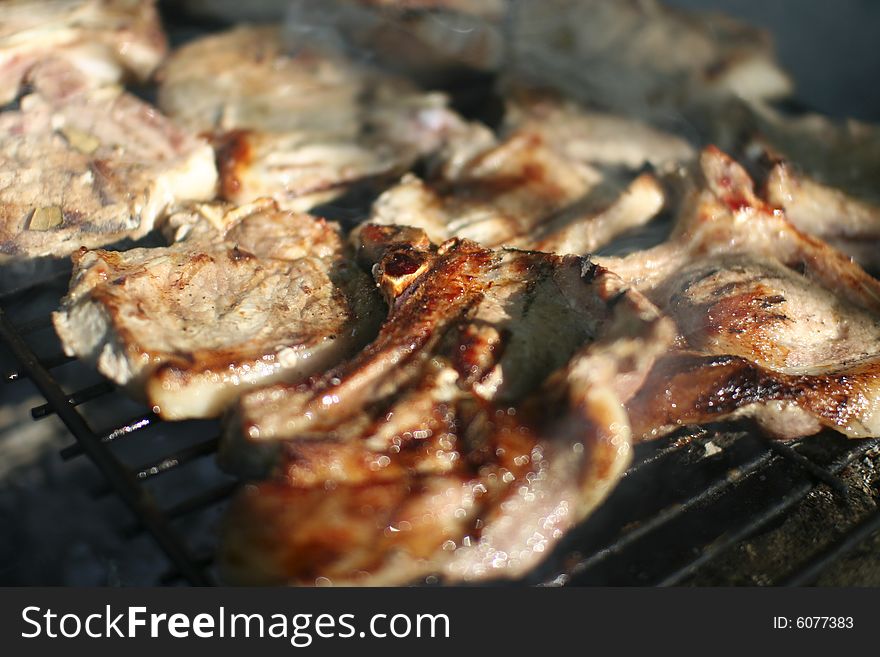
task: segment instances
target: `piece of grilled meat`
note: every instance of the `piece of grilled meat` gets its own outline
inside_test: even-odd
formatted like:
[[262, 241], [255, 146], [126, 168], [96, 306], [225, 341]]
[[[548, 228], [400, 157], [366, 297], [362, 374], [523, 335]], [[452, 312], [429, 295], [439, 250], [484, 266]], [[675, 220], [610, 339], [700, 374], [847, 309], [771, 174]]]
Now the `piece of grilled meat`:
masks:
[[502, 134], [511, 134], [519, 131], [539, 135], [545, 144], [570, 161], [601, 167], [608, 167], [636, 171], [648, 165], [661, 172], [673, 169], [696, 158], [697, 152], [691, 144], [680, 136], [657, 128], [645, 122], [618, 114], [597, 111], [574, 101], [546, 91], [524, 86], [508, 80], [500, 86], [506, 100]]
[[217, 146], [223, 198], [240, 204], [269, 195], [286, 208], [305, 209], [344, 192], [354, 184], [404, 172], [420, 157], [439, 148], [448, 135], [466, 126], [448, 107], [445, 95], [421, 92], [405, 80], [355, 62], [339, 54], [285, 41], [279, 28], [243, 27], [194, 41], [178, 50], [161, 70], [160, 107], [188, 127], [212, 134]]
[[665, 121], [717, 97], [739, 97], [750, 101], [785, 97], [791, 92], [792, 83], [776, 62], [768, 34], [721, 14], [689, 12], [664, 6], [659, 0], [546, 0], [542, 2], [512, 2], [507, 34], [510, 55], [505, 74], [514, 79], [551, 87], [581, 101], [627, 115]]
[[69, 292], [53, 320], [66, 352], [96, 364], [104, 375], [128, 388], [167, 420], [216, 416], [245, 390], [281, 380], [298, 380], [332, 366], [370, 340], [381, 320], [382, 305], [368, 276], [351, 263], [336, 226], [315, 217], [279, 211], [271, 200], [233, 209], [210, 205], [171, 218], [170, 225], [176, 228], [181, 240], [167, 247], [134, 249], [122, 252], [83, 250], [74, 255], [74, 273]]
[[584, 258], [513, 250], [491, 251], [466, 240], [453, 239], [437, 247], [416, 229], [370, 225], [361, 230], [361, 260], [372, 268], [391, 309], [378, 337], [357, 356], [307, 386], [278, 385], [249, 393], [240, 400], [220, 452], [226, 464], [267, 480], [246, 487], [234, 503], [227, 520], [220, 556], [226, 581], [255, 584], [402, 584], [433, 574], [450, 582], [520, 577], [536, 565], [571, 526], [586, 516], [606, 495], [629, 461], [629, 427], [622, 403], [635, 392], [655, 357], [667, 350], [673, 329], [641, 295], [628, 290], [619, 278]]
[[48, 58], [60, 58], [79, 69], [88, 82], [97, 86], [118, 82], [129, 75], [141, 81], [146, 81], [167, 53], [167, 44], [153, 0], [4, 0], [0, 17], [0, 107], [18, 97], [29, 70], [37, 63]]
[[719, 98], [705, 105], [701, 116], [693, 115], [697, 130], [707, 143], [712, 143], [740, 160], [753, 175], [769, 204], [784, 210], [788, 220], [803, 232], [818, 237], [855, 258], [860, 264], [874, 274], [880, 270], [880, 195], [876, 182], [880, 177], [880, 130], [877, 126], [853, 120], [836, 120], [816, 114], [783, 110], [762, 102], [745, 102], [739, 99]]
[[145, 235], [173, 204], [189, 200], [213, 199], [217, 178], [213, 152], [207, 143], [185, 132], [152, 107], [114, 86], [92, 88], [78, 71], [59, 60], [48, 60], [31, 69], [27, 79], [32, 90], [20, 99], [19, 107], [0, 112], [0, 261], [43, 256], [63, 257], [83, 246], [90, 248]]
[[767, 200], [773, 205], [784, 209], [789, 220], [806, 233], [818, 236], [851, 255], [861, 264], [875, 273], [880, 271], [880, 192], [876, 183], [880, 178], [880, 128], [855, 121], [836, 123], [824, 117], [809, 114], [795, 118], [783, 115], [772, 109], [758, 105], [753, 107], [754, 135], [751, 146], [774, 163], [766, 180]]
[[838, 250], [792, 226], [783, 213], [756, 196], [752, 181], [742, 168], [719, 150], [710, 147], [701, 156], [703, 186], [694, 190], [669, 242], [625, 257], [598, 259], [641, 291], [679, 324], [678, 349], [660, 360], [629, 407], [636, 435], [658, 436], [682, 424], [707, 422], [733, 417], [752, 417], [773, 435], [789, 438], [811, 434], [826, 426], [852, 437], [880, 436], [880, 284]]
[[624, 232], [647, 223], [664, 205], [664, 191], [654, 176], [648, 173], [634, 177], [626, 172], [602, 171], [586, 163], [568, 158], [546, 144], [543, 135], [536, 129], [516, 130], [503, 140], [475, 153], [450, 153], [439, 167], [442, 173], [426, 181], [411, 174], [383, 193], [375, 202], [366, 223], [417, 227], [423, 229], [432, 241], [439, 243], [453, 237], [473, 240], [489, 248], [505, 246], [559, 253], [588, 254]]

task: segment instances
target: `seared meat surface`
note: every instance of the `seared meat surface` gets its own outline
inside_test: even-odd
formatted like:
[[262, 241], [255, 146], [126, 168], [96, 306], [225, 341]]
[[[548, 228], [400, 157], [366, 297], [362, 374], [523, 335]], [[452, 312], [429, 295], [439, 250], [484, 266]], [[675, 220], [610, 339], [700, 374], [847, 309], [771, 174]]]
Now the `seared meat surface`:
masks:
[[143, 397], [163, 418], [176, 419], [216, 416], [244, 390], [280, 380], [297, 380], [332, 366], [371, 339], [381, 317], [381, 304], [368, 277], [350, 262], [336, 227], [318, 218], [278, 210], [270, 200], [232, 209], [211, 205], [171, 218], [182, 240], [163, 248], [143, 248], [120, 252], [83, 250], [74, 255], [75, 269], [69, 292], [53, 320], [66, 352], [92, 362], [105, 375]]
[[740, 166], [715, 148], [702, 154], [702, 187], [694, 190], [669, 243], [625, 257], [598, 260], [627, 280], [676, 320], [679, 330], [678, 350], [661, 359], [629, 407], [636, 433], [646, 437], [660, 435], [681, 424], [714, 421], [729, 417], [754, 417], [767, 431], [785, 438], [811, 434], [826, 426], [852, 437], [880, 436], [880, 284], [842, 253], [793, 227], [781, 210], [773, 208], [755, 194], [752, 181]]
[[196, 40], [177, 51], [161, 71], [160, 107], [193, 130], [212, 133], [218, 149], [222, 197], [239, 204], [269, 195], [286, 208], [305, 209], [341, 193], [354, 184], [404, 172], [415, 160], [436, 150], [451, 133], [464, 128], [464, 122], [447, 107], [444, 95], [421, 92], [404, 80], [350, 60], [339, 54], [320, 50], [294, 42], [286, 43], [279, 29], [246, 27]]
[[603, 170], [593, 166], [588, 156], [572, 157], [566, 153], [557, 137], [530, 120], [527, 125], [511, 131], [504, 139], [473, 147], [478, 140], [464, 141], [447, 149], [436, 165], [438, 172], [425, 181], [409, 174], [378, 198], [366, 223], [417, 227], [423, 229], [432, 241], [439, 243], [453, 237], [473, 240], [489, 248], [505, 246], [559, 253], [588, 254], [628, 230], [646, 223], [659, 212], [664, 202], [663, 188], [653, 175], [646, 173], [635, 177], [627, 171]]
[[789, 220], [803, 231], [818, 236], [851, 255], [861, 264], [874, 272], [880, 271], [880, 193], [877, 183], [880, 178], [880, 131], [877, 127], [853, 121], [838, 123], [817, 115], [806, 115], [795, 118], [782, 115], [768, 108], [757, 106], [753, 110], [755, 138], [752, 145], [776, 163], [766, 180], [767, 198], [771, 204], [784, 209]]
[[18, 107], [0, 112], [0, 260], [44, 256], [63, 257], [83, 246], [94, 247], [147, 234], [172, 205], [187, 200], [208, 200], [214, 196], [217, 177], [212, 148], [205, 142], [187, 133], [151, 107], [115, 86], [92, 88], [77, 70], [58, 60], [49, 60], [31, 69], [27, 79], [32, 90], [21, 98]]
[[508, 82], [503, 90], [507, 99], [503, 130], [507, 133], [520, 131], [539, 135], [548, 146], [571, 161], [592, 165], [637, 170], [648, 164], [661, 171], [695, 159], [697, 154], [693, 146], [681, 137], [654, 127], [647, 123], [620, 115], [592, 110], [572, 100], [542, 91], [527, 88]]
[[356, 357], [306, 386], [278, 385], [247, 394], [240, 401], [228, 428], [221, 454], [227, 464], [267, 480], [244, 489], [229, 513], [221, 551], [225, 577], [231, 582], [313, 584], [322, 577], [336, 584], [401, 584], [435, 573], [450, 582], [519, 577], [533, 567], [572, 525], [582, 519], [606, 495], [629, 461], [629, 426], [622, 404], [638, 387], [655, 357], [666, 350], [673, 330], [639, 294], [629, 291], [616, 276], [584, 258], [512, 250], [492, 251], [458, 238], [435, 247], [419, 230], [371, 225], [361, 230], [359, 256], [373, 271], [391, 309], [378, 337]]
[[159, 64], [167, 52], [167, 44], [153, 0], [5, 0], [0, 15], [0, 105], [10, 102], [18, 95], [30, 69], [36, 64], [48, 58], [61, 58], [78, 68], [88, 82], [96, 86], [119, 81], [128, 74], [144, 82]]
[[875, 273], [880, 272], [880, 197], [875, 194], [853, 195], [840, 188], [829, 185], [803, 172], [797, 165], [783, 160], [777, 163], [771, 170], [766, 183], [768, 201], [773, 205], [784, 209], [791, 222], [805, 232], [819, 237], [850, 255], [864, 267]]

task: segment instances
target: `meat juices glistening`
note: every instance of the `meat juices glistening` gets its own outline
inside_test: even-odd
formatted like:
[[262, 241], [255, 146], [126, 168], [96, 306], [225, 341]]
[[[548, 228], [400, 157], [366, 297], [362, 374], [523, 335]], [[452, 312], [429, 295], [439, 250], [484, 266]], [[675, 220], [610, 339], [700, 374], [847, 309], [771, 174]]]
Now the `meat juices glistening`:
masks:
[[216, 416], [245, 389], [282, 380], [297, 380], [332, 366], [370, 340], [381, 321], [382, 305], [368, 277], [352, 263], [335, 226], [315, 217], [279, 211], [271, 200], [235, 209], [204, 205], [200, 210], [170, 218], [184, 236], [169, 247], [133, 249], [121, 252], [84, 250], [74, 255], [74, 273], [69, 292], [53, 321], [67, 353], [96, 364], [101, 373], [143, 398], [166, 420]]
[[371, 264], [391, 309], [378, 337], [357, 356], [311, 384], [274, 386], [244, 395], [227, 426], [220, 457], [229, 465], [264, 480], [245, 487], [230, 509], [220, 552], [226, 581], [254, 584], [313, 584], [322, 577], [336, 584], [399, 585], [433, 574], [451, 582], [520, 577], [541, 561], [570, 527], [587, 515], [609, 492], [630, 460], [630, 430], [623, 403], [639, 386], [655, 357], [668, 349], [673, 329], [640, 294], [627, 290], [618, 277], [580, 257], [510, 250], [492, 251], [465, 240], [453, 239], [437, 247], [416, 229], [370, 225], [361, 230], [361, 259]]
[[145, 235], [173, 204], [189, 200], [206, 200], [214, 197], [217, 179], [213, 150], [207, 143], [185, 132], [150, 106], [115, 86], [93, 88], [80, 72], [60, 60], [47, 60], [31, 68], [27, 78], [31, 90], [19, 99], [18, 107], [0, 112], [0, 261], [46, 256], [63, 257], [82, 246], [94, 247]]
[[880, 437], [880, 283], [835, 248], [796, 229], [778, 208], [773, 208], [755, 195], [752, 181], [741, 167], [718, 150], [711, 147], [702, 153], [702, 188], [694, 189], [669, 242], [623, 258], [597, 259], [642, 292], [679, 324], [678, 349], [658, 361], [643, 387], [628, 405], [636, 437], [648, 438], [664, 434], [682, 424], [695, 424], [737, 417], [751, 417], [770, 433], [787, 438], [804, 436], [828, 426], [850, 437]]
[[243, 27], [194, 41], [175, 52], [160, 72], [159, 104], [162, 109], [195, 131], [212, 133], [217, 145], [223, 198], [240, 204], [268, 195], [285, 208], [304, 209], [343, 193], [354, 184], [403, 173], [420, 157], [438, 149], [449, 135], [466, 128], [466, 123], [446, 106], [447, 100], [443, 94], [421, 92], [405, 80], [347, 59], [340, 54], [294, 43], [286, 43], [279, 28]]

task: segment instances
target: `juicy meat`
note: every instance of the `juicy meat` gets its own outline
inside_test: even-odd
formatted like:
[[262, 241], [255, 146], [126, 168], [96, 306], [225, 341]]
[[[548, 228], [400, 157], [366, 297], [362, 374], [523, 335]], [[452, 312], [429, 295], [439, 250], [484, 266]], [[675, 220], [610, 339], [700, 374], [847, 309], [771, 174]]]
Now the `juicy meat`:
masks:
[[78, 68], [89, 82], [97, 85], [119, 82], [127, 73], [142, 81], [147, 80], [166, 54], [167, 44], [153, 0], [7, 0], [3, 3], [0, 24], [0, 105], [10, 102], [18, 95], [30, 69], [37, 63], [51, 57], [59, 57]]
[[712, 147], [702, 154], [703, 188], [694, 190], [669, 242], [629, 256], [598, 260], [635, 286], [679, 324], [678, 349], [660, 360], [629, 407], [636, 433], [646, 437], [662, 434], [681, 424], [713, 421], [731, 417], [754, 417], [768, 432], [784, 437], [802, 436], [826, 426], [852, 437], [880, 436], [880, 283], [831, 246], [796, 229], [779, 209], [775, 209], [756, 196], [751, 179], [739, 165]]
[[414, 226], [423, 229], [432, 241], [439, 243], [453, 237], [473, 240], [489, 248], [504, 246], [560, 253], [587, 254], [630, 229], [647, 223], [663, 207], [664, 197], [662, 187], [650, 173], [633, 178], [628, 173], [604, 172], [585, 163], [567, 157], [548, 145], [539, 130], [523, 129], [512, 132], [505, 140], [473, 153], [448, 152], [439, 174], [426, 182], [410, 174], [377, 198], [367, 222], [388, 225]]
[[639, 386], [653, 359], [667, 348], [673, 330], [639, 294], [629, 291], [616, 276], [584, 258], [512, 250], [492, 251], [458, 238], [434, 247], [418, 229], [371, 226], [362, 229], [360, 258], [374, 265], [375, 276], [389, 303], [390, 312], [377, 338], [356, 357], [307, 386], [280, 385], [249, 393], [240, 400], [220, 451], [225, 463], [248, 467], [250, 475], [270, 478], [246, 488], [235, 502], [227, 520], [221, 556], [225, 578], [236, 583], [315, 584], [322, 577], [336, 584], [402, 584], [434, 573], [451, 582], [519, 577], [535, 566], [571, 526], [586, 516], [606, 495], [629, 461], [629, 426], [622, 404]]
[[702, 117], [693, 116], [706, 140], [740, 157], [761, 182], [768, 204], [784, 210], [789, 221], [805, 233], [818, 237], [855, 258], [861, 265], [873, 273], [880, 271], [880, 197], [876, 182], [880, 177], [880, 129], [854, 120], [837, 121], [815, 114], [792, 115], [760, 102], [745, 102], [734, 99], [717, 99], [705, 107]]
[[207, 200], [214, 196], [217, 177], [212, 149], [207, 143], [188, 134], [147, 104], [113, 86], [98, 88], [89, 87], [78, 72], [56, 59], [32, 68], [28, 79], [33, 90], [20, 99], [19, 107], [0, 112], [0, 259], [46, 256], [64, 257], [82, 246], [94, 247], [146, 234], [171, 205], [188, 200]]
[[161, 108], [192, 129], [212, 133], [217, 145], [223, 197], [240, 204], [269, 195], [285, 207], [305, 209], [342, 192], [356, 183], [403, 172], [417, 159], [439, 148], [449, 134], [465, 128], [462, 120], [447, 107], [444, 95], [420, 92], [404, 80], [346, 59], [341, 55], [294, 43], [286, 43], [279, 29], [244, 27], [191, 42], [176, 52], [162, 70], [159, 100]]
[[756, 106], [752, 110], [755, 137], [753, 145], [775, 162], [766, 182], [768, 200], [772, 205], [783, 208], [790, 221], [805, 232], [818, 236], [856, 258], [859, 263], [875, 271], [880, 270], [880, 192], [876, 183], [880, 178], [880, 129], [854, 121], [838, 124], [816, 114], [795, 118], [784, 116], [768, 108]]
[[776, 98], [790, 93], [792, 83], [775, 62], [769, 37], [762, 32], [722, 15], [688, 13], [664, 6], [657, 0], [623, 0], [615, 3], [602, 0], [551, 0], [543, 2], [518, 2], [512, 4], [508, 35], [511, 58], [507, 74], [516, 80], [526, 80], [557, 89], [572, 97], [629, 115], [647, 116], [656, 119], [668, 118], [671, 108], [677, 112], [715, 96], [735, 96], [752, 100]]
[[137, 249], [121, 252], [83, 250], [75, 254], [72, 285], [53, 321], [67, 353], [94, 362], [102, 373], [142, 397], [164, 418], [175, 419], [216, 416], [244, 390], [280, 380], [298, 380], [336, 364], [368, 341], [381, 319], [381, 304], [368, 277], [349, 261], [336, 227], [318, 218], [280, 211], [269, 201], [229, 210], [212, 205], [171, 218], [182, 240], [163, 248]]
[[826, 184], [800, 171], [798, 167], [782, 160], [772, 167], [766, 183], [768, 201], [773, 205], [784, 209], [791, 222], [805, 232], [819, 237], [855, 258], [860, 264], [875, 273], [880, 271], [880, 197], [874, 194], [858, 196], [848, 193], [842, 189]]
[[547, 145], [570, 160], [595, 166], [616, 167], [637, 170], [648, 164], [659, 170], [664, 170], [695, 159], [697, 152], [686, 140], [674, 134], [663, 131], [644, 122], [619, 115], [591, 110], [576, 102], [551, 94], [508, 84], [506, 90], [507, 103], [503, 131], [508, 132], [521, 131], [539, 135]]

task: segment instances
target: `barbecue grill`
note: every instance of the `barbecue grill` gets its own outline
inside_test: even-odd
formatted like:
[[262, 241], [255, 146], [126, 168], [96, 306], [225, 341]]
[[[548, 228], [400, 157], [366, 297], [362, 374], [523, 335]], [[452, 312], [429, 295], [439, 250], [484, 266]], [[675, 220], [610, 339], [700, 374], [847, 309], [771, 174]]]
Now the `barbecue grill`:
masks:
[[[730, 584], [805, 585], [817, 583], [851, 583], [833, 574], [877, 537], [880, 528], [874, 463], [880, 463], [880, 440], [848, 440], [830, 431], [789, 443], [769, 440], [745, 423], [684, 428], [671, 436], [637, 446], [634, 461], [611, 496], [581, 525], [573, 530], [523, 583], [533, 585], [635, 585]], [[114, 385], [62, 353], [47, 310], [67, 291], [69, 267], [25, 288], [0, 295], [0, 343], [17, 364], [0, 387], [22, 386], [27, 379], [46, 401], [30, 410], [34, 421], [57, 415], [75, 441], [60, 450], [62, 460], [90, 459], [106, 484], [92, 493], [97, 497], [116, 495], [131, 512], [131, 522], [118, 528], [128, 540], [146, 532], [168, 559], [169, 569], [155, 574], [157, 584], [215, 585], [216, 526], [225, 504], [239, 483], [218, 469], [213, 458], [219, 442], [219, 423], [210, 421], [164, 422], [148, 408], [133, 404]], [[488, 114], [484, 91], [472, 97], [468, 86], [457, 100]], [[880, 560], [865, 562], [875, 581], [880, 581]], [[345, 222], [358, 214], [356, 209], [336, 207]], [[178, 36], [205, 28], [177, 25]]]
[[[674, 585], [692, 583], [748, 583], [808, 585], [867, 541], [880, 527], [880, 512], [862, 509], [851, 491], [858, 469], [880, 457], [880, 440], [851, 441], [829, 432], [786, 444], [764, 438], [747, 426], [722, 425], [684, 429], [669, 437], [638, 446], [635, 460], [613, 494], [584, 524], [574, 530], [524, 583], [550, 585]], [[146, 407], [129, 414], [114, 385], [104, 380], [81, 387], [66, 386], [54, 372], [69, 367], [68, 380], [87, 380], [92, 371], [62, 354], [47, 313], [34, 314], [45, 295], [62, 295], [70, 273], [64, 270], [47, 281], [0, 297], [0, 340], [20, 366], [5, 376], [7, 387], [29, 379], [47, 402], [30, 410], [34, 421], [56, 414], [76, 440], [59, 452], [62, 459], [89, 458], [107, 483], [96, 495], [116, 494], [131, 511], [133, 523], [119, 528], [127, 538], [147, 531], [170, 562], [170, 570], [156, 575], [158, 583], [214, 584], [214, 526], [224, 504], [238, 484], [213, 465], [219, 430], [217, 422], [195, 421], [165, 424]], [[749, 540], [784, 531], [779, 525], [796, 519], [806, 499], [817, 497], [831, 498], [825, 524], [783, 541], [772, 560], [786, 565], [772, 576], [731, 563], [738, 551], [749, 550]], [[110, 424], [98, 426], [82, 411], [96, 405], [118, 411]]]

